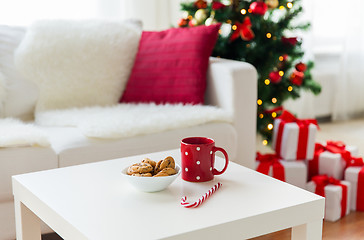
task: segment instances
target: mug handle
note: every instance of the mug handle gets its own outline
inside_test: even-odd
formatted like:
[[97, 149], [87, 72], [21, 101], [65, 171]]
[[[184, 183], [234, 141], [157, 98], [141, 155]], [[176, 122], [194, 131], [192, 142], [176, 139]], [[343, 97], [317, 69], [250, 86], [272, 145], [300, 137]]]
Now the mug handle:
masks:
[[[218, 170], [214, 168], [212, 172], [214, 176], [215, 175], [219, 175], [225, 172], [227, 168], [229, 160], [228, 161], [228, 156], [227, 152], [222, 148], [213, 146], [212, 150], [215, 154], [216, 151], [218, 151], [222, 152], [225, 158], [225, 164], [224, 168], [220, 171], [218, 171]], [[215, 162], [215, 159], [214, 160]]]

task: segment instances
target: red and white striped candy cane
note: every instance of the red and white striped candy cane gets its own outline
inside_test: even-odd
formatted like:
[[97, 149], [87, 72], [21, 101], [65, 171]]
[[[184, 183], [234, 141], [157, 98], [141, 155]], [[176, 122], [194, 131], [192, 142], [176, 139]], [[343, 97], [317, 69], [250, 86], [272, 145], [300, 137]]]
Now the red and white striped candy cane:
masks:
[[205, 200], [211, 196], [215, 191], [219, 189], [222, 185], [219, 181], [217, 184], [216, 184], [207, 192], [200, 198], [199, 199], [198, 201], [191, 203], [185, 202], [187, 201], [187, 197], [186, 196], [182, 197], [181, 201], [181, 205], [186, 208], [195, 208], [202, 204]]

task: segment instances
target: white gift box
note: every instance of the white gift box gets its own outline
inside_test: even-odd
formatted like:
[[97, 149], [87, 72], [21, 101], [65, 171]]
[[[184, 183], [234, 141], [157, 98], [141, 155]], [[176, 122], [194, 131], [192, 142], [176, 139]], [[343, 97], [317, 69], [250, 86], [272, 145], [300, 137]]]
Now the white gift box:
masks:
[[[336, 221], [340, 219], [341, 217], [341, 212], [342, 190], [343, 190], [341, 186], [329, 184], [329, 185], [325, 186], [324, 191], [325, 189], [325, 220], [330, 221]], [[351, 186], [350, 182], [346, 181], [340, 181], [340, 183], [347, 186], [348, 193], [347, 194], [347, 203], [345, 215], [349, 214], [350, 210], [351, 192]], [[306, 190], [315, 193], [316, 187], [316, 186], [315, 182], [311, 181], [306, 184]]]
[[[297, 155], [299, 135], [299, 126], [294, 121], [290, 123], [285, 123], [282, 135], [280, 153], [277, 152], [281, 158], [288, 161], [292, 161], [306, 159], [312, 159], [314, 154], [315, 142], [317, 127], [315, 124], [309, 124], [308, 135], [308, 139], [306, 145], [306, 156], [301, 159], [297, 159]], [[275, 119], [274, 122], [272, 143], [273, 149], [277, 150], [276, 149], [278, 130], [282, 119]]]
[[360, 170], [364, 167], [348, 167], [345, 171], [345, 180], [351, 183], [351, 191], [350, 196], [351, 194], [351, 210], [357, 211], [357, 195], [358, 177]]
[[[332, 153], [328, 151], [323, 151], [319, 156], [318, 171], [318, 175], [327, 175], [335, 178], [336, 179], [343, 179], [343, 174], [346, 164], [345, 160], [341, 158], [341, 154], [337, 153]], [[353, 157], [357, 156], [358, 154], [358, 147], [356, 146], [346, 146], [345, 149], [350, 152]]]
[[[279, 160], [279, 162], [283, 165], [285, 174], [285, 182], [286, 182], [295, 186], [305, 189], [305, 188], [307, 181], [307, 167], [304, 161], [291, 161]], [[271, 165], [268, 174], [269, 176], [273, 176], [273, 168]], [[256, 161], [255, 169], [258, 169], [257, 168], [260, 163], [259, 161]]]

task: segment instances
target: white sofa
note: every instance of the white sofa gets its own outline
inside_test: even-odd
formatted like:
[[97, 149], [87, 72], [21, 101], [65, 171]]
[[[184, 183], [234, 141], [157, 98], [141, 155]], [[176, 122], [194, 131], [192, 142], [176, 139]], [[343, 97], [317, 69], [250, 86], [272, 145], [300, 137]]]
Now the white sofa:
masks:
[[[215, 139], [217, 145], [226, 149], [231, 160], [253, 169], [255, 156], [256, 118], [257, 76], [255, 68], [247, 63], [215, 58], [210, 58], [207, 80], [207, 89], [205, 95], [205, 104], [216, 106], [232, 114], [231, 122], [217, 121], [186, 127], [172, 129], [164, 131], [124, 138], [114, 139], [99, 139], [86, 137], [77, 127], [45, 126], [36, 126], [42, 131], [47, 134], [50, 145], [46, 147], [33, 146], [7, 147], [0, 148], [0, 240], [15, 239], [15, 226], [11, 180], [12, 175], [99, 161], [139, 154], [178, 148], [181, 139], [187, 136], [207, 136]], [[13, 37], [21, 39], [21, 29], [16, 29]], [[10, 40], [5, 39], [0, 27], [0, 42]], [[12, 113], [5, 117], [16, 117], [16, 108]], [[18, 43], [13, 43], [15, 48]], [[10, 98], [14, 98], [14, 93]], [[13, 102], [9, 104], [17, 105]], [[5, 104], [5, 108], [10, 106]], [[7, 59], [12, 61], [11, 57]], [[0, 63], [0, 72], [2, 67]], [[30, 101], [22, 100], [28, 103]]]

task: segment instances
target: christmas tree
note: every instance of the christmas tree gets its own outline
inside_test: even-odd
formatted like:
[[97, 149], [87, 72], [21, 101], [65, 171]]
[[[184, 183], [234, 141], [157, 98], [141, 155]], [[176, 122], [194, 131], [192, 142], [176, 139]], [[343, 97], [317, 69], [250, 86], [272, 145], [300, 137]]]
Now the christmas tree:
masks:
[[247, 62], [252, 64], [258, 71], [257, 130], [264, 138], [263, 144], [267, 145], [271, 138], [274, 118], [278, 117], [282, 110], [282, 103], [289, 98], [295, 99], [300, 97], [300, 90], [304, 89], [317, 94], [321, 91], [320, 85], [312, 79], [311, 70], [313, 66], [312, 60], [304, 63], [302, 59], [304, 55], [302, 48], [302, 40], [296, 35], [298, 30], [308, 30], [310, 23], [297, 23], [297, 17], [304, 11], [299, 0], [267, 0], [263, 1], [255, 0], [234, 0], [222, 1], [214, 0], [209, 2], [202, 0], [191, 2], [182, 3], [181, 7], [184, 12], [184, 16], [177, 24], [181, 27], [189, 27], [222, 23], [219, 33], [219, 37], [213, 52], [213, 56]]

